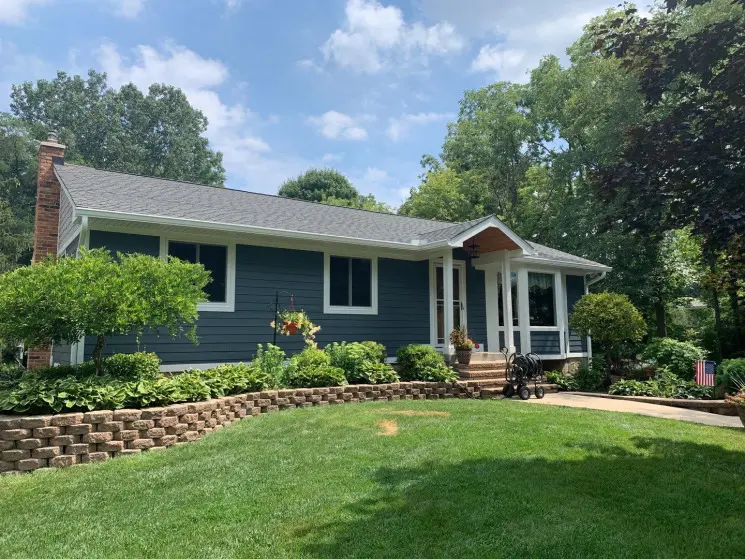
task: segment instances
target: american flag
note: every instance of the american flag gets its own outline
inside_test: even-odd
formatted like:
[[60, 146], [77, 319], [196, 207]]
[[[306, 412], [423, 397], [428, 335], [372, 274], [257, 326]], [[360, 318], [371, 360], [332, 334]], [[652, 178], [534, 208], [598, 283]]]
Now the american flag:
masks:
[[715, 373], [716, 363], [713, 361], [705, 360], [696, 361], [695, 380], [698, 385], [707, 386], [715, 386]]

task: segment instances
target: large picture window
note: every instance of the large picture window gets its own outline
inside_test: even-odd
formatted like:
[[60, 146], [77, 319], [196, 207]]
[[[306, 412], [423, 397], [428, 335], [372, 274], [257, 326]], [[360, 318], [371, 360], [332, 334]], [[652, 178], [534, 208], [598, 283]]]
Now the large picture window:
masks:
[[211, 281], [205, 288], [205, 292], [210, 303], [226, 303], [228, 298], [227, 287], [228, 259], [228, 250], [226, 246], [170, 241], [168, 245], [168, 255], [192, 263], [200, 263], [211, 275]]
[[555, 280], [554, 274], [529, 272], [528, 279], [530, 326], [556, 327]]
[[377, 263], [375, 259], [326, 255], [325, 270], [325, 313], [375, 314], [377, 310]]

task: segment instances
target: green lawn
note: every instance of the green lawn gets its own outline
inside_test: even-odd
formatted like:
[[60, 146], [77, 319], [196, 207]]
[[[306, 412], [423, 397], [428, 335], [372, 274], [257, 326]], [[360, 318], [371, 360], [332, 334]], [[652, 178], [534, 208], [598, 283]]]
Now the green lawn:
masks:
[[[529, 557], [742, 557], [745, 549], [745, 432], [636, 416], [498, 401], [449, 400], [356, 405], [288, 411], [240, 422], [202, 441], [163, 452], [120, 459], [101, 464], [0, 479], [0, 556], [4, 558], [121, 557], [215, 558], [230, 557], [314, 558], [357, 557], [394, 558]], [[447, 413], [436, 415], [405, 415], [406, 411]]]

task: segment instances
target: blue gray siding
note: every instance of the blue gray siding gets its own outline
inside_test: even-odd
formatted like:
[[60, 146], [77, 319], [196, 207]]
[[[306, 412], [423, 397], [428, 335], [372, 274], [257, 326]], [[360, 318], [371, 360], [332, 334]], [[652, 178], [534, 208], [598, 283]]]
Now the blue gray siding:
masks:
[[473, 340], [485, 347], [487, 339], [485, 287], [485, 274], [483, 270], [475, 270], [469, 261], [466, 266], [466, 286], [468, 331]]
[[60, 195], [59, 220], [58, 225], [58, 250], [65, 248], [65, 244], [69, 241], [79, 223], [79, 219], [73, 220], [73, 207], [69, 200], [68, 196], [62, 191]]
[[55, 365], [69, 365], [71, 362], [71, 345], [68, 344], [60, 345], [55, 344], [53, 347], [52, 356], [52, 363]]
[[[513, 330], [513, 335], [515, 348], [518, 353], [521, 351], [520, 334], [521, 334], [519, 330]], [[495, 351], [501, 351], [505, 346], [505, 335], [503, 331], [499, 333], [499, 339], [500, 347], [496, 349], [489, 349], [490, 352]]]
[[531, 331], [530, 336], [531, 352], [541, 355], [557, 355], [561, 353], [560, 332], [556, 331]]
[[[567, 305], [569, 316], [571, 316], [575, 305], [584, 294], [585, 291], [584, 276], [570, 275], [566, 275]], [[587, 352], [587, 339], [581, 336], [570, 328], [569, 331], [569, 353], [582, 353]]]
[[[165, 364], [233, 362], [249, 360], [254, 356], [257, 344], [271, 342], [273, 332], [269, 325], [273, 318], [273, 307], [276, 290], [284, 290], [294, 294], [295, 308], [304, 310], [321, 329], [316, 338], [321, 347], [333, 341], [353, 341], [374, 340], [386, 345], [389, 356], [394, 356], [398, 347], [411, 343], [429, 343], [429, 281], [428, 262], [379, 259], [378, 315], [323, 315], [323, 253], [239, 245], [236, 250], [236, 293], [235, 312], [200, 312], [197, 328], [200, 344], [196, 346], [186, 339], [173, 340], [165, 336], [143, 335], [138, 346], [133, 335], [113, 337], [107, 344], [107, 352], [155, 351]], [[159, 248], [158, 237], [95, 232], [91, 233], [91, 247], [104, 246], [114, 251], [139, 252], [157, 255]], [[278, 345], [291, 354], [303, 349], [301, 336], [278, 336]], [[86, 359], [90, 356], [94, 340], [86, 339]], [[288, 297], [282, 296], [279, 306], [289, 306]]]

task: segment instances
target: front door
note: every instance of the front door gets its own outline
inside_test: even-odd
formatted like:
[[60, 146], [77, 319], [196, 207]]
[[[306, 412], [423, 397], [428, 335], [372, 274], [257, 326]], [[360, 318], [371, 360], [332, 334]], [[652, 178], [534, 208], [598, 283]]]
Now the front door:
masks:
[[[465, 327], [467, 323], [466, 304], [465, 267], [465, 262], [461, 261], [454, 261], [453, 266], [453, 319], [455, 328]], [[444, 331], [444, 293], [443, 270], [442, 264], [437, 263], [434, 270], [435, 288], [433, 292], [434, 298], [431, 303], [435, 310], [435, 338], [433, 341], [436, 347], [440, 348], [444, 346], [446, 338], [450, 333]]]

